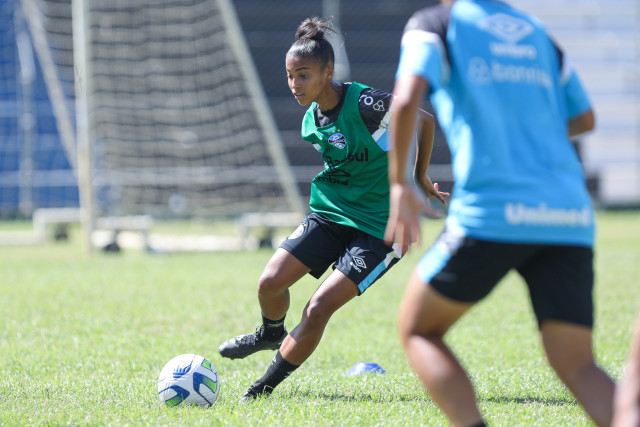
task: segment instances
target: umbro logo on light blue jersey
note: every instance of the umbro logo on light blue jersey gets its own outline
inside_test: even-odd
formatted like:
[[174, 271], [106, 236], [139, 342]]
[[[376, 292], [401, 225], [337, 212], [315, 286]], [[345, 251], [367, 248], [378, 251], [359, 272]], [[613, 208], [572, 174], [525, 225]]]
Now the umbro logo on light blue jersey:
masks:
[[534, 27], [527, 21], [501, 13], [497, 13], [477, 23], [479, 28], [490, 33], [495, 36], [509, 43], [516, 43], [534, 31]]

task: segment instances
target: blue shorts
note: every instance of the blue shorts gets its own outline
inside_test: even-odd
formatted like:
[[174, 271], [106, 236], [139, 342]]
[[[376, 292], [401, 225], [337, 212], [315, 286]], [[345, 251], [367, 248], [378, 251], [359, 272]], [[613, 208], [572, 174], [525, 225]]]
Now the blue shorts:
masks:
[[458, 235], [445, 230], [434, 244], [418, 263], [417, 268], [420, 278], [446, 297], [461, 302], [476, 302], [488, 295], [501, 279], [512, 269], [516, 270], [525, 281], [529, 289], [533, 309], [539, 323], [545, 320], [557, 320], [593, 327], [593, 250], [589, 247], [580, 246], [509, 243], [481, 240]]
[[286, 238], [280, 246], [289, 252], [306, 266], [311, 269], [310, 274], [317, 279], [321, 277], [333, 262], [333, 269], [338, 269], [356, 284], [360, 295], [388, 271], [401, 257], [400, 251], [386, 244], [383, 240], [351, 227], [339, 224], [315, 213], [311, 213], [290, 236]]

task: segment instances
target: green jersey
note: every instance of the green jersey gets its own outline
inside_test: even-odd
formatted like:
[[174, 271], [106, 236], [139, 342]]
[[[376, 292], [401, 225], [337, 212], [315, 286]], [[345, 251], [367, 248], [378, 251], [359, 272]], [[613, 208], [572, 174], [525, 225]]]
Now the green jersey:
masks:
[[[348, 87], [342, 107], [337, 118], [334, 122], [324, 126], [317, 126], [314, 111], [320, 107], [313, 102], [304, 116], [302, 127], [302, 138], [312, 143], [321, 154], [324, 161], [324, 169], [311, 182], [310, 210], [338, 223], [355, 228], [379, 238], [383, 238], [389, 212], [388, 152], [389, 146], [386, 132], [390, 117], [388, 107], [391, 97], [387, 92], [373, 91], [367, 86], [353, 82]], [[376, 129], [369, 128], [363, 118], [366, 109], [380, 117]], [[384, 94], [385, 103], [371, 95]]]

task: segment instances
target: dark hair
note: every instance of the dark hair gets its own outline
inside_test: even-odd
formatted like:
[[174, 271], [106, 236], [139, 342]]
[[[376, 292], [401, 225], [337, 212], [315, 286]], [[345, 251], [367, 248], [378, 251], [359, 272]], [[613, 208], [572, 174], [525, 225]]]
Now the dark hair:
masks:
[[333, 17], [327, 18], [312, 17], [304, 20], [299, 26], [296, 32], [296, 40], [292, 45], [287, 53], [287, 57], [293, 56], [304, 57], [310, 57], [318, 59], [325, 66], [334, 64], [335, 59], [333, 47], [329, 41], [325, 38], [325, 33], [330, 32], [337, 33], [335, 29], [329, 24]]

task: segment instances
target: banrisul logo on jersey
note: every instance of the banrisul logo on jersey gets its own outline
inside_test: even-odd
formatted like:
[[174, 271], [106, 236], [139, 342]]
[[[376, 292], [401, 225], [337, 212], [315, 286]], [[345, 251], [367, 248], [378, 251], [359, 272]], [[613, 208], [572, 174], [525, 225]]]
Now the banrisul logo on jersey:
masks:
[[343, 134], [339, 133], [334, 133], [328, 138], [328, 142], [333, 145], [337, 148], [339, 149], [343, 149], [346, 145], [346, 138]]

